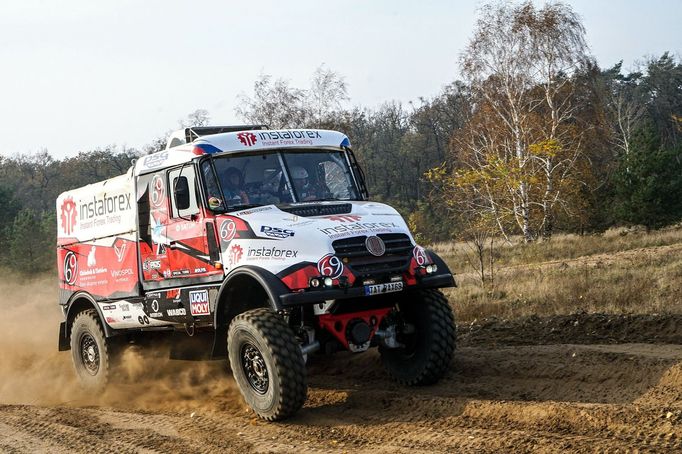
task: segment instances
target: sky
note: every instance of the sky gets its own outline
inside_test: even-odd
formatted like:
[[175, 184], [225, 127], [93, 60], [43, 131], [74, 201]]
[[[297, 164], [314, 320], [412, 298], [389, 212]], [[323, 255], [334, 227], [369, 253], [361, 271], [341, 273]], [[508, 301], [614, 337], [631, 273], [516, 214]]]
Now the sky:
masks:
[[[459, 76], [457, 60], [472, 35], [480, 1], [331, 0], [317, 1], [137, 0], [0, 0], [0, 155], [13, 156], [47, 149], [57, 159], [113, 144], [140, 148], [168, 130], [177, 128], [179, 120], [196, 109], [207, 109], [214, 125], [243, 123], [234, 112], [239, 94], [253, 95], [253, 82], [263, 73], [288, 80], [293, 87], [306, 88], [315, 69], [322, 64], [344, 76], [352, 106], [376, 107], [393, 99], [403, 103], [437, 95], [443, 87]], [[591, 51], [603, 68], [624, 60], [624, 68], [634, 68], [638, 61], [670, 51], [682, 56], [682, 37], [678, 32], [682, 19], [682, 0], [566, 0], [583, 19]]]

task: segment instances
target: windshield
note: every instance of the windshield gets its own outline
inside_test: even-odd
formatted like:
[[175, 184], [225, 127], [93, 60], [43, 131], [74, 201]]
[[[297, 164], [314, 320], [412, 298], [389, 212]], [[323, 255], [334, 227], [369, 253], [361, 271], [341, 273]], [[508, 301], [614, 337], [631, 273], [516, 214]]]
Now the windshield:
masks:
[[359, 200], [360, 196], [345, 156], [342, 151], [307, 151], [303, 152], [287, 151], [288, 152], [230, 156], [222, 156], [202, 162], [202, 172], [205, 181], [209, 208], [221, 211], [229, 211], [249, 206], [330, 200]]

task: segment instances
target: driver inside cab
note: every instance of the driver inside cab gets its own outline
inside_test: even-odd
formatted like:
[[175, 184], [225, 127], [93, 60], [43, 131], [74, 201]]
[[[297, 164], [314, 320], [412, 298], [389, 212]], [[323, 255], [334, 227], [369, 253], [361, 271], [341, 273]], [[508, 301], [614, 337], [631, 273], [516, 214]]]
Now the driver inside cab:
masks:
[[234, 205], [248, 204], [250, 203], [248, 194], [244, 190], [244, 180], [242, 172], [238, 169], [234, 167], [230, 167], [224, 171], [220, 177], [221, 186], [227, 206]]

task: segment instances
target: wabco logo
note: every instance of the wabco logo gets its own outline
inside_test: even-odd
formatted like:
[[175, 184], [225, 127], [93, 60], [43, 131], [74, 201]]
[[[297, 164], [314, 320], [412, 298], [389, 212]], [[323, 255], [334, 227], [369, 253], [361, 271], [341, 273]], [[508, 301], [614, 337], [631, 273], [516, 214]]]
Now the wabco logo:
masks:
[[237, 137], [242, 144], [246, 146], [250, 146], [254, 145], [257, 141], [256, 135], [252, 133], [248, 132], [242, 132], [237, 134]]
[[61, 206], [61, 215], [62, 227], [66, 235], [70, 235], [73, 231], [76, 224], [76, 205], [72, 197], [66, 197]]
[[208, 315], [210, 314], [208, 294], [208, 290], [203, 290], [201, 291], [189, 291], [189, 296], [191, 313], [193, 316]]

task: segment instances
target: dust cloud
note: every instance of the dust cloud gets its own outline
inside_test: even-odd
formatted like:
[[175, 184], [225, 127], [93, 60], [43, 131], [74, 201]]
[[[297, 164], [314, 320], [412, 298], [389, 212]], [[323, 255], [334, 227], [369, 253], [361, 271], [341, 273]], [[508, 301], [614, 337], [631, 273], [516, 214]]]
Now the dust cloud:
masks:
[[62, 314], [57, 302], [58, 286], [55, 278], [49, 274], [26, 280], [15, 276], [5, 278], [0, 284], [0, 294], [3, 300], [0, 326], [0, 404], [18, 404], [48, 406], [60, 405], [73, 406], [102, 406], [126, 409], [160, 411], [244, 411], [245, 406], [225, 362], [221, 361], [202, 362], [169, 360], [165, 349], [142, 349], [137, 346], [129, 346], [122, 352], [118, 365], [111, 375], [110, 383], [103, 392], [93, 395], [81, 388], [72, 366], [71, 352], [58, 352], [58, 335]]

